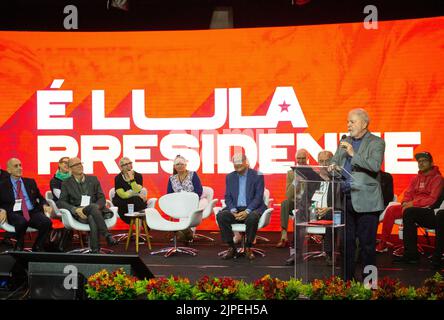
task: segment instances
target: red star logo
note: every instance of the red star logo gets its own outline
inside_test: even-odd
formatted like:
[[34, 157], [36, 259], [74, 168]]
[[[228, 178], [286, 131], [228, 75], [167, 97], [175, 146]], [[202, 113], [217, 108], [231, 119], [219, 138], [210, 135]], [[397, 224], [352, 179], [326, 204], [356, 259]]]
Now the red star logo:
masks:
[[291, 104], [287, 104], [285, 101], [285, 99], [282, 104], [278, 104], [281, 108], [281, 112], [286, 111], [288, 112], [288, 109], [290, 105]]

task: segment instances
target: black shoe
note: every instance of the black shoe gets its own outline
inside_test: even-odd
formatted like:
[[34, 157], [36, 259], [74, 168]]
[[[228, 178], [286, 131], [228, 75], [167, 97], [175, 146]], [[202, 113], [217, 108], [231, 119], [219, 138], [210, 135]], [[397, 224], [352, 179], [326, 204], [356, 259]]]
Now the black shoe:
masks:
[[414, 265], [418, 265], [420, 261], [419, 258], [411, 258], [407, 256], [403, 255], [405, 256], [396, 257], [393, 259], [393, 263], [398, 264], [405, 264]]
[[100, 249], [91, 249], [90, 252], [92, 254], [99, 254], [100, 253]]
[[236, 248], [231, 247], [227, 250], [229, 251], [222, 257], [222, 259], [227, 260], [234, 259], [232, 258], [237, 258], [238, 255], [237, 250]]
[[113, 237], [110, 233], [107, 237], [106, 235], [106, 240], [108, 245], [111, 246], [113, 246], [118, 245], [119, 241], [113, 238]]

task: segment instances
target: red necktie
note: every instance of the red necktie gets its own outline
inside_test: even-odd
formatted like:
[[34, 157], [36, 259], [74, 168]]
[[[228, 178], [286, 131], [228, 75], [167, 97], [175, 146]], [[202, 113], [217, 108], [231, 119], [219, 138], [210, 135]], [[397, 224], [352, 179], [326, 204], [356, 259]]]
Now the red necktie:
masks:
[[17, 199], [21, 199], [22, 201], [22, 210], [24, 218], [28, 221], [30, 220], [30, 217], [28, 209], [26, 203], [25, 198], [23, 194], [21, 186], [22, 186], [22, 182], [19, 180], [17, 183]]

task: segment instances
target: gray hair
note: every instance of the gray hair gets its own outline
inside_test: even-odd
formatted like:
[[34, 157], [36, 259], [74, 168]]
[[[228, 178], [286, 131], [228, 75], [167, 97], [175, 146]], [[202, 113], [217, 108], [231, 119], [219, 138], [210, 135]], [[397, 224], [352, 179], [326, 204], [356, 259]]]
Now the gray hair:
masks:
[[349, 111], [349, 114], [355, 114], [366, 123], [367, 123], [368, 126], [370, 122], [370, 118], [366, 110], [362, 108], [356, 108]]
[[123, 163], [127, 160], [131, 162], [131, 160], [127, 157], [122, 157], [119, 161], [119, 167], [122, 167]]
[[237, 154], [234, 154], [232, 158], [232, 162], [236, 164], [236, 163], [240, 163], [247, 162], [248, 164], [248, 160], [245, 154], [239, 153], [235, 153]]

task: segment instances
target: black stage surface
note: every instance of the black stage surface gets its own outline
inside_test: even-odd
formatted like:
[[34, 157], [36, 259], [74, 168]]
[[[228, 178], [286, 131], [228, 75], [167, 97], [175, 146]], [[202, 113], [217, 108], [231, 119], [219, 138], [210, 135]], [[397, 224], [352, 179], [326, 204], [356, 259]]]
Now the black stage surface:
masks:
[[[260, 235], [268, 238], [270, 242], [258, 241], [256, 247], [266, 250], [266, 257], [256, 256], [256, 260], [250, 261], [243, 257], [227, 261], [220, 258], [217, 253], [228, 247], [221, 243], [219, 232], [204, 232], [200, 233], [210, 236], [217, 241], [211, 242], [207, 240], [196, 240], [190, 246], [199, 250], [198, 255], [193, 257], [185, 254], [176, 254], [166, 258], [162, 254], [156, 255], [150, 255], [146, 244], [139, 244], [139, 255], [154, 275], [157, 277], [174, 275], [175, 276], [188, 277], [192, 282], [206, 275], [213, 277], [220, 277], [227, 276], [248, 281], [253, 281], [267, 274], [281, 279], [287, 280], [294, 275], [294, 266], [285, 266], [285, 261], [289, 255], [289, 248], [274, 248], [279, 238], [280, 233], [274, 232], [260, 232]], [[425, 279], [434, 275], [436, 271], [431, 269], [430, 264], [426, 256], [422, 256], [420, 266], [392, 264], [393, 257], [390, 252], [377, 255], [377, 262], [379, 279], [387, 276], [401, 280], [406, 285], [420, 286]], [[171, 244], [167, 233], [153, 231], [152, 248], [156, 250]], [[322, 278], [327, 267], [323, 257], [312, 259], [313, 270], [318, 270], [318, 277]], [[125, 252], [125, 243], [121, 242], [118, 246], [112, 248], [116, 254], [135, 254], [135, 244], [133, 240], [127, 252]], [[0, 246], [0, 251], [11, 250], [11, 246], [3, 242]], [[74, 241], [73, 246], [77, 247], [78, 243]], [[29, 238], [27, 244], [31, 245]]]

